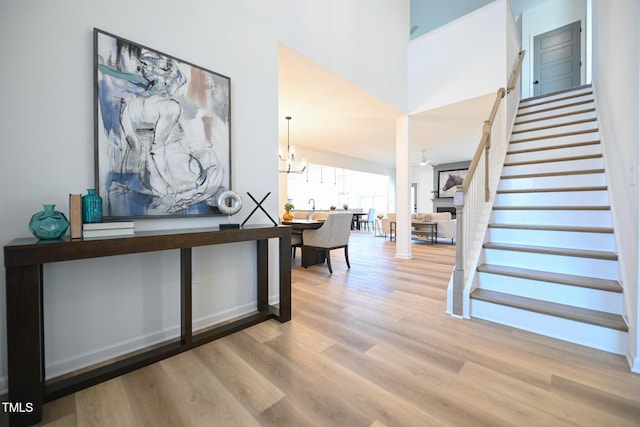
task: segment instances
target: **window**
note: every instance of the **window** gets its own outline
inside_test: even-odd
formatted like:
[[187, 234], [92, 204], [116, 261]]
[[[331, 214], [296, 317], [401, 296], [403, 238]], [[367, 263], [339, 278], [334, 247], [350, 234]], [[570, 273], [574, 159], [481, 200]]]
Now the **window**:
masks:
[[333, 167], [313, 164], [309, 164], [306, 171], [301, 174], [288, 174], [288, 200], [299, 210], [311, 209], [313, 205], [309, 200], [314, 199], [316, 210], [327, 210], [332, 205], [341, 210], [346, 203], [350, 208], [361, 208], [366, 211], [371, 208], [375, 208], [377, 212], [386, 212], [388, 205], [390, 180], [388, 176]]

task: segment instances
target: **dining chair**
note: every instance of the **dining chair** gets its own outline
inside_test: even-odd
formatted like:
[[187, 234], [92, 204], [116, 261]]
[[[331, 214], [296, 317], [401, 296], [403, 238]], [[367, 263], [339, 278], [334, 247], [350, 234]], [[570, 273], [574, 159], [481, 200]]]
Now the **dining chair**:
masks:
[[291, 238], [291, 242], [292, 258], [295, 259], [296, 255], [296, 251], [298, 247], [302, 247], [302, 234], [299, 232], [293, 232]]
[[329, 214], [324, 224], [319, 229], [309, 229], [303, 230], [302, 239], [302, 251], [309, 250], [316, 250], [323, 251], [326, 259], [329, 272], [333, 273], [330, 257], [330, 251], [334, 249], [344, 248], [346, 264], [350, 268], [348, 252], [348, 246], [351, 229], [352, 213], [337, 213]]
[[296, 219], [309, 219], [311, 215], [311, 213], [307, 211], [292, 211], [293, 218]]
[[368, 215], [359, 219], [361, 225], [364, 225], [367, 230], [369, 230], [369, 224], [371, 224], [373, 228], [373, 223], [375, 219], [376, 213], [375, 215], [376, 210], [374, 208], [370, 208], [372, 209], [369, 209]]

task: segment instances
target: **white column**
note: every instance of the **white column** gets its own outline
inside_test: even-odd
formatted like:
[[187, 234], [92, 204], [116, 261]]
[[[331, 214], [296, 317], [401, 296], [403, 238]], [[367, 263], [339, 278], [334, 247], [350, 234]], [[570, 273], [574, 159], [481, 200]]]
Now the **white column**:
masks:
[[410, 216], [410, 173], [411, 167], [409, 155], [410, 139], [410, 121], [407, 115], [396, 120], [396, 258], [408, 259], [412, 258], [410, 239], [410, 229], [411, 225]]

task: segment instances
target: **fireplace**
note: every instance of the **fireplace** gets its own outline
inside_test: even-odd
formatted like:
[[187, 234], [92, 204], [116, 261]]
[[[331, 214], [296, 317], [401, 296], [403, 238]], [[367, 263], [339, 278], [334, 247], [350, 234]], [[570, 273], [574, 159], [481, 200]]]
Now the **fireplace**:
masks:
[[436, 208], [436, 212], [438, 213], [443, 212], [450, 212], [451, 214], [451, 218], [454, 219], [456, 218], [456, 208], [454, 207], [446, 207], [440, 206]]

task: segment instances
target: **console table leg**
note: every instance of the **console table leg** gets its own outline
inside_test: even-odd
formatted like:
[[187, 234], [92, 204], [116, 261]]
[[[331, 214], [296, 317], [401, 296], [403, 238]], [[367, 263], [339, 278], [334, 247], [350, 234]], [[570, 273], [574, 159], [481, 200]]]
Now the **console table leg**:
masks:
[[19, 405], [17, 411], [10, 413], [10, 422], [11, 426], [31, 425], [37, 423], [42, 416], [44, 381], [43, 320], [42, 304], [42, 265], [37, 265], [6, 267], [7, 344], [8, 350], [8, 366], [9, 400], [14, 405]]
[[182, 248], [180, 251], [181, 285], [181, 341], [183, 345], [187, 344], [188, 346], [192, 341], [192, 248]]
[[268, 251], [268, 240], [263, 239], [261, 240], [257, 240], [257, 301], [257, 309], [260, 311], [268, 309], [268, 284], [269, 280]]
[[291, 236], [287, 236], [279, 239], [279, 297], [280, 307], [278, 320], [283, 323], [291, 320], [291, 261], [290, 257], [291, 249]]

